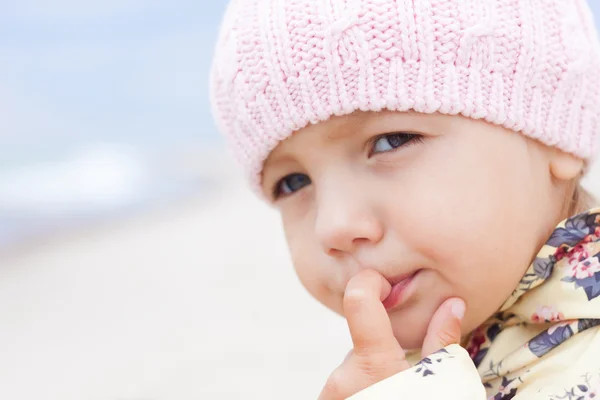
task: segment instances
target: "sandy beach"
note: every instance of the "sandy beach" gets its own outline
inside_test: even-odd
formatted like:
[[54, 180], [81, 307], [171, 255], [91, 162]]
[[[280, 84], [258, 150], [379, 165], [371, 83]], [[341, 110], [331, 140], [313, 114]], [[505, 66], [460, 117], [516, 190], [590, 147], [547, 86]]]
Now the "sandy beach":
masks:
[[[227, 175], [218, 189], [204, 198], [181, 201], [170, 207], [112, 222], [33, 246], [25, 251], [0, 258], [0, 321], [0, 399], [86, 400], [301, 399], [315, 398], [328, 374], [342, 360], [350, 345], [344, 322], [310, 298], [298, 282], [292, 269], [276, 214], [249, 193], [238, 178]], [[588, 183], [600, 196], [600, 167], [596, 166], [588, 178]]]

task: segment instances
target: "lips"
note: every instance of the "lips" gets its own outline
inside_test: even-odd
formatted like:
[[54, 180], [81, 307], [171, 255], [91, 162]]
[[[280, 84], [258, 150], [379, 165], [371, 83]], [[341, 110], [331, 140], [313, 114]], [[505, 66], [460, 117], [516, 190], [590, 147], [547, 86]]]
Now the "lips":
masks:
[[390, 278], [386, 278], [392, 287], [414, 276], [419, 271], [415, 271], [413, 272], [401, 275], [396, 277]]
[[404, 302], [408, 296], [408, 290], [420, 270], [418, 270], [410, 274], [406, 274], [388, 279], [392, 287], [391, 291], [387, 298], [383, 300], [383, 304], [386, 309], [389, 310], [398, 306]]

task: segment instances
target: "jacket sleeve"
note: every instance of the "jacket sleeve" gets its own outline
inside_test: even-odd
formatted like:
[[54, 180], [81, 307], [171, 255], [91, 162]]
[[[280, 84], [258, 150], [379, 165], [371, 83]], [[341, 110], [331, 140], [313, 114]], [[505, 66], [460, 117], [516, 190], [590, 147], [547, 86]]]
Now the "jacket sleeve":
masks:
[[364, 390], [349, 398], [349, 400], [362, 400], [433, 399], [442, 398], [448, 400], [486, 400], [486, 392], [476, 368], [465, 349], [457, 345], [451, 345], [421, 361], [412, 368], [395, 375]]

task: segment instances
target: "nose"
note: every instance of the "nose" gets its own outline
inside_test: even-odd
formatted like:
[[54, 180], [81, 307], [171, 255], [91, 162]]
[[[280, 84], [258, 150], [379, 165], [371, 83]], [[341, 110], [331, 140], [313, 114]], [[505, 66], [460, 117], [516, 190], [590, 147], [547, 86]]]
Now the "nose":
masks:
[[320, 193], [317, 197], [317, 205], [315, 227], [317, 239], [326, 253], [334, 256], [346, 253], [353, 253], [360, 246], [366, 244], [376, 244], [381, 240], [384, 234], [383, 221], [378, 217], [374, 206], [365, 194], [351, 188], [345, 189], [338, 187]]

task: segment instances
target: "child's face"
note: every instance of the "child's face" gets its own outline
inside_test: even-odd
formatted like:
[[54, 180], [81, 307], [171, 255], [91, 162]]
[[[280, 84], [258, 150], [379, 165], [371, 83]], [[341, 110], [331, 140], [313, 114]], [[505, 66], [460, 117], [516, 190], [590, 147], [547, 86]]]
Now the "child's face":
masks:
[[510, 295], [535, 255], [562, 216], [565, 189], [549, 172], [553, 151], [523, 136], [493, 125], [460, 117], [411, 113], [359, 113], [334, 119], [302, 129], [277, 147], [266, 162], [263, 177], [264, 187], [268, 194], [278, 193], [274, 202], [280, 211], [295, 267], [302, 283], [314, 297], [331, 309], [341, 314], [344, 290], [349, 279], [362, 269], [374, 269], [390, 280], [415, 274], [395, 306], [388, 310], [396, 338], [405, 349], [420, 348], [433, 312], [449, 297], [460, 297], [468, 304], [463, 333], [469, 332], [495, 312]]

